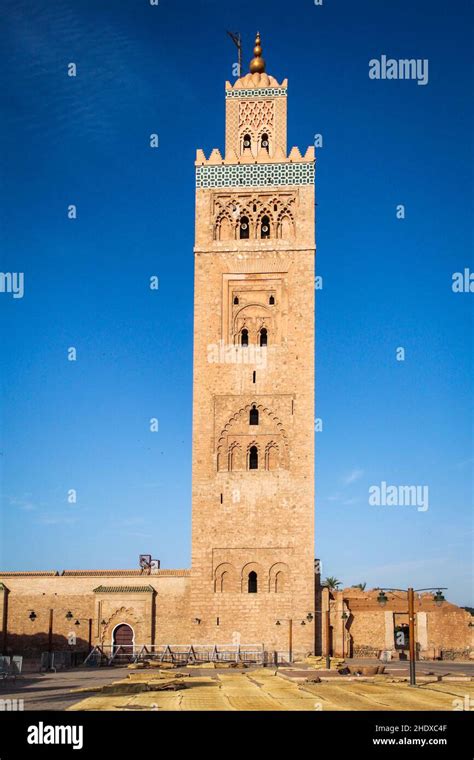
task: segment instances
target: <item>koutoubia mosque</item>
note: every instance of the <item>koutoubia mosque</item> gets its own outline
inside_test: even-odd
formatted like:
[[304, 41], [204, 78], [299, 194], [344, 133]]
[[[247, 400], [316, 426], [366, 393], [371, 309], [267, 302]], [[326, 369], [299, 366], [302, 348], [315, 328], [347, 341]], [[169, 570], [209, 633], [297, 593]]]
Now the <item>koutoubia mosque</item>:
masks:
[[[31, 654], [55, 650], [88, 652], [98, 646], [109, 655], [122, 646], [125, 652], [186, 645], [251, 649], [258, 646], [269, 661], [323, 652], [328, 644], [335, 655], [373, 655], [396, 649], [395, 632], [407, 624], [406, 602], [390, 594], [383, 610], [377, 603], [377, 593], [352, 588], [334, 592], [320, 586], [314, 550], [315, 244], [315, 150], [312, 146], [303, 151], [287, 145], [287, 80], [279, 81], [267, 72], [258, 35], [249, 72], [225, 86], [225, 151], [214, 149], [208, 157], [197, 150], [196, 173], [192, 514], [192, 569], [164, 569], [149, 564], [135, 570], [77, 570], [0, 573], [0, 644], [3, 654]], [[419, 656], [469, 657], [472, 627], [470, 613], [447, 602], [439, 609], [428, 594], [416, 598], [416, 633]], [[327, 609], [331, 634], [326, 637]]]

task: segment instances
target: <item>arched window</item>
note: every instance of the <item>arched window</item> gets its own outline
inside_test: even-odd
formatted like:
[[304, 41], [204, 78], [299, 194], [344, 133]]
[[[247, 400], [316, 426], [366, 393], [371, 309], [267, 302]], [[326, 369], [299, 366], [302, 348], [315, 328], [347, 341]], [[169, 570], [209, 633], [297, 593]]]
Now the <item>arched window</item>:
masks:
[[249, 468], [250, 470], [254, 470], [258, 469], [258, 451], [257, 446], [253, 446], [250, 448], [249, 455]]
[[288, 592], [291, 586], [288, 567], [282, 563], [278, 563], [270, 569], [269, 584], [269, 592], [280, 593]]
[[263, 327], [260, 331], [260, 347], [267, 346], [268, 342], [268, 338], [267, 329]]
[[270, 445], [266, 451], [266, 468], [269, 470], [274, 470], [278, 468], [278, 448], [274, 445]]
[[269, 142], [268, 133], [267, 135], [266, 133], [261, 136], [261, 147], [268, 152], [269, 152]]
[[284, 215], [280, 220], [279, 227], [279, 237], [283, 239], [293, 239], [293, 223], [288, 215]]
[[243, 140], [243, 147], [244, 151], [246, 150], [250, 150], [251, 148], [251, 138], [250, 134], [245, 134]]
[[252, 425], [258, 425], [259, 423], [259, 414], [258, 410], [255, 405], [253, 405], [250, 410], [249, 417], [249, 424]]
[[266, 239], [270, 238], [270, 222], [269, 217], [265, 215], [265, 216], [262, 217], [261, 224], [261, 237], [262, 239]]
[[278, 571], [275, 576], [275, 585], [274, 589], [276, 593], [281, 593], [285, 591], [285, 575], [283, 571]]
[[242, 216], [240, 220], [239, 230], [240, 238], [241, 239], [247, 239], [249, 238], [250, 230], [249, 221], [248, 217], [244, 216]]
[[271, 295], [269, 299], [269, 303], [270, 305], [274, 305], [275, 303], [275, 299], [273, 295]]
[[223, 241], [230, 240], [234, 237], [233, 227], [230, 220], [225, 216], [221, 220], [218, 226], [217, 235], [218, 239]]
[[236, 296], [235, 295], [233, 302], [234, 305], [238, 305], [239, 303], [239, 298]]
[[221, 576], [220, 581], [220, 591], [223, 592], [228, 590], [229, 582], [229, 573], [226, 571], [224, 571]]
[[257, 574], [255, 571], [251, 571], [248, 576], [248, 593], [257, 593]]
[[229, 471], [235, 471], [243, 469], [242, 454], [242, 449], [238, 444], [234, 444], [231, 448], [229, 452]]
[[249, 342], [249, 338], [248, 331], [245, 327], [241, 332], [241, 346], [248, 346]]
[[234, 566], [229, 563], [225, 563], [216, 568], [215, 573], [214, 589], [216, 593], [231, 592], [237, 588], [237, 581]]

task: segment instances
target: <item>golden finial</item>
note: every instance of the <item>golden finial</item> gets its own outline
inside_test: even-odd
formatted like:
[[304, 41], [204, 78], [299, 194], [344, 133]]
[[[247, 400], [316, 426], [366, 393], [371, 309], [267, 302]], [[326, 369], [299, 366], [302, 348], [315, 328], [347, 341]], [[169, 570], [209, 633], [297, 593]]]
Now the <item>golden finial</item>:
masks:
[[262, 56], [262, 51], [260, 34], [257, 33], [254, 50], [254, 57], [250, 63], [250, 73], [261, 73], [265, 72], [265, 62]]

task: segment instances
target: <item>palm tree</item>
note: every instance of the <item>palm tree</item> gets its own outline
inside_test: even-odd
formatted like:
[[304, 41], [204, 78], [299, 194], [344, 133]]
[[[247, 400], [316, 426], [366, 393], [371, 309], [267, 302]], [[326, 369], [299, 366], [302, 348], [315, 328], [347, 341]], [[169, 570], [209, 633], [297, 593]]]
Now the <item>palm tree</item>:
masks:
[[357, 588], [363, 591], [365, 590], [366, 586], [366, 582], [364, 582], [362, 583], [356, 584], [351, 587], [353, 588]]
[[336, 577], [330, 576], [325, 579], [325, 580], [322, 585], [332, 590], [337, 590], [341, 583]]

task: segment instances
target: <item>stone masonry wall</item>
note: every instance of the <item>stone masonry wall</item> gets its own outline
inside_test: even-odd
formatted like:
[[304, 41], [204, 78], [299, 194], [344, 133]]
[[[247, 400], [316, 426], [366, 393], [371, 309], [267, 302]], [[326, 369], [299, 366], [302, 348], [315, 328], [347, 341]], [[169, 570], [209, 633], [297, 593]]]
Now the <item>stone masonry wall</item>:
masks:
[[[192, 630], [189, 612], [190, 571], [172, 571], [168, 574], [145, 576], [130, 571], [130, 574], [103, 575], [86, 572], [82, 575], [56, 575], [6, 574], [0, 577], [5, 588], [0, 593], [0, 599], [7, 610], [2, 618], [0, 637], [3, 652], [22, 653], [26, 655], [48, 650], [49, 640], [50, 614], [53, 609], [52, 646], [53, 650], [87, 651], [89, 644], [89, 620], [92, 620], [91, 646], [102, 643], [111, 645], [114, 626], [123, 622], [132, 626], [136, 644], [154, 643], [159, 644], [189, 642]], [[151, 591], [134, 592], [133, 588], [151, 586]], [[104, 587], [104, 592], [94, 593], [94, 588]], [[70, 620], [65, 619], [69, 610], [74, 617]], [[69, 643], [73, 635], [77, 639], [73, 645]], [[33, 610], [36, 616], [33, 621], [29, 616]], [[124, 590], [107, 591], [111, 588]]]

